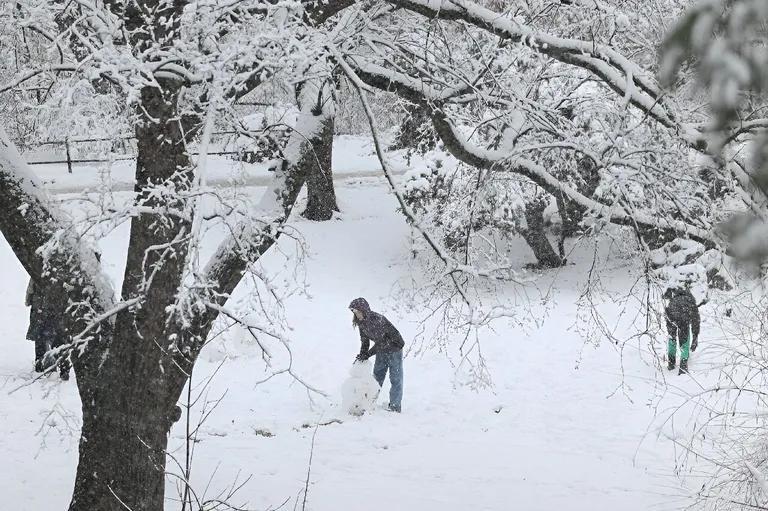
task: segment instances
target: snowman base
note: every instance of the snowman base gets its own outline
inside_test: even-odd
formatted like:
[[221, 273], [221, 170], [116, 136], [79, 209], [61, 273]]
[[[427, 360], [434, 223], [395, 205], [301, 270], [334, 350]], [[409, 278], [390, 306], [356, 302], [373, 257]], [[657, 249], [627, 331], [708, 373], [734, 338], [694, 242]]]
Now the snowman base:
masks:
[[356, 416], [361, 416], [375, 407], [375, 403], [379, 393], [380, 387], [372, 375], [371, 363], [368, 361], [357, 361], [351, 366], [348, 379], [342, 384], [342, 408], [351, 415]]

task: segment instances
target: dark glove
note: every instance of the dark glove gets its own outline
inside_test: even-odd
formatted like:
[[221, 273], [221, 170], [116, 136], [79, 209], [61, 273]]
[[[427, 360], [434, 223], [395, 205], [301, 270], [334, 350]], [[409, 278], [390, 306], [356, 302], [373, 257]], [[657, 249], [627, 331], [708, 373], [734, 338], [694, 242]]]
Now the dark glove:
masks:
[[362, 354], [358, 354], [355, 359], [355, 362], [361, 362], [366, 361], [369, 357], [366, 355]]

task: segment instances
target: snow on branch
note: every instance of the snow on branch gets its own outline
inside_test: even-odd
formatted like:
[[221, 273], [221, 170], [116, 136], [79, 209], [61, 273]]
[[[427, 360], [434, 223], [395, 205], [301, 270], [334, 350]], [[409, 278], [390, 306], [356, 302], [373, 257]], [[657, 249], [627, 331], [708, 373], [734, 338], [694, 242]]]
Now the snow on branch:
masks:
[[23, 83], [41, 74], [48, 73], [71, 72], [77, 72], [77, 66], [70, 64], [61, 64], [59, 65], [51, 65], [25, 72], [16, 77], [14, 80], [0, 87], [0, 94], [4, 93], [17, 87]]
[[349, 57], [348, 61], [353, 64], [353, 68], [362, 70], [385, 81], [381, 83], [396, 83], [401, 84], [409, 89], [417, 91], [426, 99], [433, 102], [441, 102], [466, 92], [471, 91], [469, 87], [463, 84], [445, 88], [441, 90], [431, 86], [421, 79], [415, 78], [403, 73], [389, 69], [369, 61], [353, 57]]
[[757, 483], [764, 498], [768, 499], [768, 481], [764, 475], [750, 462], [746, 462], [746, 465], [750, 473]]
[[[330, 84], [322, 78], [314, 78], [304, 82], [299, 95], [299, 115], [283, 152], [285, 157], [282, 164], [274, 173], [273, 181], [255, 208], [254, 214], [239, 221], [228, 238], [221, 243], [201, 274], [203, 286], [215, 296], [209, 302], [223, 305], [240, 281], [250, 265], [258, 260], [280, 237], [306, 179], [310, 161], [314, 158], [312, 141], [322, 135], [323, 124], [333, 113], [334, 106]], [[211, 325], [213, 320], [220, 312], [217, 308], [207, 307], [201, 325]], [[200, 332], [200, 337], [205, 338], [205, 332]], [[324, 64], [316, 63], [314, 68]]]
[[696, 227], [679, 220], [663, 218], [638, 212], [630, 213], [620, 206], [613, 204], [604, 204], [584, 195], [567, 183], [553, 176], [542, 166], [526, 158], [514, 155], [509, 155], [501, 151], [486, 150], [474, 146], [462, 136], [444, 115], [440, 116], [435, 115], [436, 122], [444, 125], [444, 129], [439, 130], [441, 137], [449, 150], [459, 159], [475, 166], [501, 171], [508, 171], [527, 177], [553, 195], [559, 192], [567, 196], [576, 203], [592, 211], [598, 217], [617, 224], [630, 226], [635, 225], [654, 227], [665, 230], [671, 229], [688, 235], [693, 239], [709, 244], [717, 244], [721, 242], [707, 230]]
[[360, 79], [369, 85], [386, 90], [392, 90], [409, 100], [425, 106], [430, 114], [435, 129], [448, 150], [459, 160], [474, 167], [511, 172], [524, 176], [552, 194], [562, 193], [578, 204], [595, 213], [599, 217], [616, 224], [647, 226], [666, 230], [671, 229], [684, 233], [692, 238], [708, 244], [720, 244], [719, 240], [708, 231], [688, 224], [679, 220], [660, 218], [649, 214], [635, 213], [631, 214], [621, 207], [614, 204], [605, 204], [585, 196], [569, 184], [556, 178], [543, 167], [528, 159], [521, 157], [514, 152], [480, 149], [463, 137], [448, 118], [442, 107], [445, 95], [427, 86], [420, 85], [417, 80], [393, 71], [380, 72], [382, 67], [358, 59], [348, 59]]
[[495, 34], [501, 38], [525, 45], [532, 50], [564, 63], [580, 67], [590, 71], [602, 79], [606, 84], [632, 104], [646, 112], [667, 127], [677, 127], [674, 117], [662, 104], [662, 91], [650, 74], [610, 46], [592, 41], [558, 37], [532, 28], [504, 15], [467, 0], [388, 0], [393, 4], [428, 17], [459, 21], [463, 21]]
[[318, 26], [322, 24], [330, 18], [347, 8], [355, 4], [357, 0], [302, 0], [301, 2], [304, 7], [305, 20], [311, 25]]

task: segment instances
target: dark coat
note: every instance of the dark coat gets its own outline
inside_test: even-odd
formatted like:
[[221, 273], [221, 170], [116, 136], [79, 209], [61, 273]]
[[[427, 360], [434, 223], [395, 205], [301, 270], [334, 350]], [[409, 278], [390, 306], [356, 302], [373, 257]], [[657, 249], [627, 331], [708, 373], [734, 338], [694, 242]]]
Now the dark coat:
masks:
[[693, 341], [697, 341], [700, 330], [700, 317], [697, 303], [690, 290], [684, 289], [671, 288], [665, 292], [664, 297], [670, 300], [665, 310], [668, 331], [671, 336], [680, 337], [687, 336], [689, 327], [693, 335]]
[[61, 313], [61, 308], [54, 305], [50, 300], [46, 298], [46, 294], [30, 279], [26, 292], [25, 305], [30, 306], [30, 312], [29, 325], [26, 338], [31, 341], [37, 342], [44, 339], [52, 345], [55, 345], [57, 341], [65, 335]]
[[[367, 301], [361, 297], [353, 300], [349, 307], [363, 312], [363, 319], [355, 323], [360, 332], [361, 344], [361, 348], [358, 358], [365, 360], [378, 353], [390, 353], [402, 350], [405, 344], [400, 333], [385, 316], [371, 310]], [[370, 348], [371, 340], [375, 344]]]

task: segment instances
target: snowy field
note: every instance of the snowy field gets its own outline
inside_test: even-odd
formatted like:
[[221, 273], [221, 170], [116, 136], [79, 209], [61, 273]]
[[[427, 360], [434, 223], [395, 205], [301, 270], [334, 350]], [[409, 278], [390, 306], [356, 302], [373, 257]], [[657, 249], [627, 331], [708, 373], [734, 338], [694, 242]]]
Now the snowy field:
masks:
[[[659, 428], [654, 406], [675, 404], [674, 397], [661, 397], [660, 376], [646, 348], [627, 348], [622, 355], [608, 340], [597, 346], [586, 344], [576, 328], [577, 306], [595, 247], [590, 243], [574, 248], [573, 264], [530, 285], [532, 298], [545, 289], [550, 297], [549, 312], [535, 302], [520, 311], [541, 320], [522, 329], [500, 321], [480, 335], [493, 383], [489, 388], [475, 389], [454, 358], [433, 350], [417, 354], [414, 342], [427, 311], [411, 307], [398, 289], [420, 275], [410, 253], [411, 234], [383, 178], [354, 175], [358, 171], [376, 170], [367, 156], [352, 160], [339, 151], [337, 191], [343, 212], [331, 222], [315, 223], [298, 218], [291, 222], [302, 238], [307, 293], [294, 293], [286, 302], [295, 375], [328, 396], [313, 395], [286, 373], [262, 382], [269, 376], [257, 347], [239, 330], [231, 330], [208, 345], [195, 369], [194, 384], [199, 386], [215, 373], [206, 390], [209, 401], [223, 397], [201, 428], [191, 477], [197, 492], [211, 498], [245, 482], [231, 502], [249, 509], [292, 508], [305, 485], [314, 428], [302, 426], [329, 423], [316, 429], [307, 507], [313, 511], [622, 510], [676, 509], [685, 505], [686, 490], [675, 476], [675, 449], [667, 426]], [[80, 413], [75, 381], [60, 382], [56, 376], [24, 386], [32, 380], [33, 344], [24, 339], [29, 314], [23, 304], [27, 276], [4, 241], [0, 241], [3, 287], [0, 297], [0, 335], [5, 343], [0, 368], [0, 492], [6, 510], [66, 509], [76, 470]], [[340, 409], [340, 387], [360, 346], [347, 304], [360, 295], [397, 325], [406, 340], [404, 414], [398, 415], [379, 409], [362, 417], [345, 416]], [[607, 292], [622, 292], [636, 280], [639, 270], [630, 259], [605, 244], [598, 263]], [[104, 263], [118, 285], [128, 236], [124, 224], [102, 243]], [[282, 253], [263, 260], [264, 272], [292, 279], [297, 243], [283, 239]], [[629, 334], [633, 310], [621, 320], [609, 293], [597, 306], [619, 329], [618, 336]], [[184, 459], [185, 418], [171, 432], [171, 451]], [[175, 509], [176, 482], [171, 475], [167, 486], [168, 509]], [[702, 350], [692, 357], [692, 371], [696, 370], [697, 356], [706, 351], [707, 327], [703, 327]], [[532, 261], [526, 246], [520, 245], [520, 264]], [[211, 233], [204, 248], [212, 251], [220, 236]], [[676, 385], [695, 385], [692, 379], [674, 376]], [[66, 206], [75, 211], [78, 203], [63, 193]], [[257, 197], [264, 188], [250, 187], [247, 192]], [[64, 193], [73, 183], [60, 184], [71, 176], [57, 182]], [[172, 461], [168, 471], [179, 473]]]

